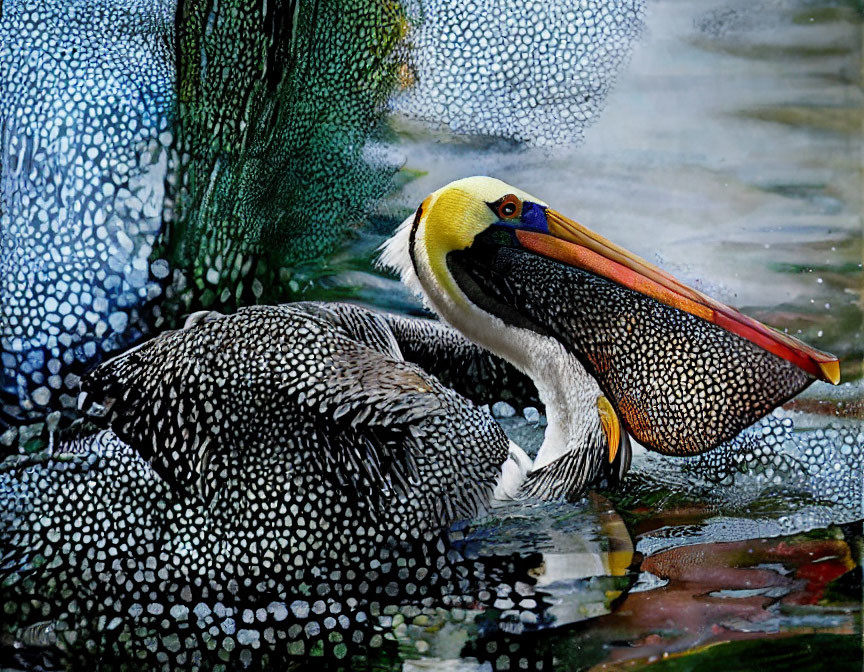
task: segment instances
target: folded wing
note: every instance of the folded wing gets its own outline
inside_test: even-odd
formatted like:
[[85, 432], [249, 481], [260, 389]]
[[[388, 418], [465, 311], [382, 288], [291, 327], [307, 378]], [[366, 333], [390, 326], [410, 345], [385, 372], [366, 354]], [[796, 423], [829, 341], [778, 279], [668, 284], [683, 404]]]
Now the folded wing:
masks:
[[[261, 451], [284, 451], [284, 463], [299, 474], [307, 470], [328, 474], [335, 485], [353, 489], [357, 496], [373, 503], [420, 497], [440, 524], [472, 511], [487, 495], [507, 454], [507, 439], [488, 416], [417, 367], [347, 336], [345, 331], [308, 306], [248, 307], [233, 315], [207, 319], [186, 329], [160, 335], [134, 350], [100, 366], [81, 382], [90, 402], [106, 408], [104, 422], [149, 460], [164, 478], [182, 490], [210, 500], [230, 476], [225, 464], [241, 470], [247, 457]], [[389, 350], [380, 333], [372, 333], [371, 340]], [[447, 437], [453, 446], [439, 450]]]

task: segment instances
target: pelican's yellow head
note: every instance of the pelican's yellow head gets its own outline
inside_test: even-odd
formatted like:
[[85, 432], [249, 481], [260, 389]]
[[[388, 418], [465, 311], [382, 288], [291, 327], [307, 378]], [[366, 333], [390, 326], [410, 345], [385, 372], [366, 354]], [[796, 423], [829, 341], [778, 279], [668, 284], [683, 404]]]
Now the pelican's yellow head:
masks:
[[482, 176], [474, 176], [452, 182], [429, 195], [414, 214], [403, 222], [392, 239], [382, 247], [381, 264], [399, 272], [404, 282], [428, 300], [433, 293], [446, 300], [464, 304], [466, 300], [447, 266], [447, 254], [470, 247], [477, 236], [497, 224], [521, 221], [525, 202], [533, 205], [528, 209], [547, 208], [545, 204], [529, 194], [498, 179]]
[[470, 247], [477, 236], [501, 221], [518, 221], [521, 217], [523, 203], [529, 203], [546, 206], [534, 197], [497, 179], [481, 176], [475, 176], [452, 182], [429, 196], [421, 206], [416, 243], [424, 247], [430, 270], [437, 282], [447, 289], [450, 296], [458, 301], [462, 300], [462, 294], [453, 283], [453, 278], [447, 266], [446, 258], [449, 253]]

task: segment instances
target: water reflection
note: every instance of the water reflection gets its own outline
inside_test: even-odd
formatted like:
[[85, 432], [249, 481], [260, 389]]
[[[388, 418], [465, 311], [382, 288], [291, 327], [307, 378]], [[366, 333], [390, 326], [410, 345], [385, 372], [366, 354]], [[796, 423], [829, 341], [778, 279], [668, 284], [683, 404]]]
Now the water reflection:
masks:
[[[828, 534], [693, 545], [671, 549], [644, 559], [640, 570], [667, 581], [664, 585], [648, 591], [630, 593], [613, 615], [600, 618], [575, 638], [578, 642], [608, 641], [599, 670], [635, 669], [647, 663], [688, 652], [705, 652], [689, 665], [705, 666], [687, 669], [705, 669], [722, 656], [722, 647], [710, 651], [707, 646], [754, 640], [796, 637], [817, 633], [839, 637], [834, 646], [846, 656], [850, 641], [858, 641], [860, 598], [860, 569], [853, 573], [856, 566], [849, 543], [860, 539], [860, 531], [835, 529]], [[783, 656], [796, 649], [797, 640], [788, 640], [775, 660], [766, 655], [762, 665], [783, 665]], [[679, 526], [685, 517], [694, 517], [693, 511], [669, 510], [666, 515]], [[743, 660], [736, 669], [756, 669]], [[652, 524], [660, 525], [663, 517], [659, 516]]]
[[[449, 535], [419, 533], [405, 540], [383, 539], [368, 554], [358, 549], [329, 553], [320, 541], [328, 539], [331, 552], [339, 547], [335, 539], [280, 525], [268, 505], [246, 508], [241, 520], [231, 520], [232, 497], [206, 505], [175, 495], [144, 461], [108, 431], [57, 445], [52, 453], [5, 462], [0, 479], [7, 507], [3, 515], [8, 539], [1, 568], [5, 624], [13, 638], [6, 653], [38, 657], [43, 650], [57, 662], [86, 669], [100, 660], [116, 663], [139, 660], [142, 666], [184, 669], [187, 665], [227, 669], [260, 665], [270, 669], [311, 656], [358, 666], [421, 656], [458, 658], [466, 645], [541, 631], [609, 613], [612, 604], [632, 582], [633, 545], [622, 520], [606, 500], [597, 496], [575, 505], [507, 504], [478, 521], [468, 521]], [[247, 541], [243, 529], [269, 530]], [[313, 562], [305, 566], [304, 543], [309, 541]], [[276, 507], [278, 492], [269, 493]]]
[[[535, 581], [534, 590], [543, 594], [543, 600], [548, 606], [544, 615], [550, 625], [559, 626], [570, 624], [608, 612], [611, 604], [632, 581], [627, 575], [634, 558], [634, 546], [624, 522], [608, 500], [593, 493], [586, 501], [577, 505], [546, 503], [509, 503], [494, 509], [494, 517], [472, 529], [457, 545], [463, 552], [492, 555], [539, 553], [538, 564], [528, 571]], [[521, 628], [510, 628], [509, 632], [520, 632]]]

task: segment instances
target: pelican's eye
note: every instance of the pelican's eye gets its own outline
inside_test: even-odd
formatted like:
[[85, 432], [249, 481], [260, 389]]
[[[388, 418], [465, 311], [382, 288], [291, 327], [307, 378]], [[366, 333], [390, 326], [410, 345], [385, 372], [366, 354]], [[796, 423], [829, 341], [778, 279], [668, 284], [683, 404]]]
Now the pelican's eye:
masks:
[[521, 216], [522, 207], [522, 203], [516, 195], [508, 194], [491, 205], [493, 210], [501, 219], [513, 219]]

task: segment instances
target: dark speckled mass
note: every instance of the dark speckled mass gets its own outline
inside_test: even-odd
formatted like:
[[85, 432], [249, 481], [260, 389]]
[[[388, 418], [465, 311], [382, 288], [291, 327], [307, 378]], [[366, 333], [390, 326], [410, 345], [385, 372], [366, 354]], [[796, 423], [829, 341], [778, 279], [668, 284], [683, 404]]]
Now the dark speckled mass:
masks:
[[[499, 246], [493, 234], [479, 238], [470, 249], [449, 254], [448, 262], [471, 297], [485, 291], [484, 300], [496, 314], [530, 316], [539, 329], [556, 337], [584, 361], [621, 414], [623, 421], [637, 440], [659, 452], [674, 455], [698, 454], [725, 442], [812, 383], [814, 378], [789, 362], [724, 329], [587, 272], [511, 247]], [[571, 310], [572, 306], [591, 306], [586, 310]]]
[[276, 665], [288, 657], [323, 653], [341, 659], [359, 651], [394, 645], [395, 616], [443, 624], [453, 611], [507, 605], [518, 624], [542, 624], [543, 601], [532, 586], [530, 557], [469, 558], [452, 548], [446, 531], [454, 520], [473, 516], [484, 508], [508, 450], [508, 440], [491, 416], [401, 357], [398, 342], [383, 316], [350, 306], [301, 304], [243, 309], [233, 316], [200, 315], [185, 329], [162, 335], [102, 366], [84, 380], [88, 406], [110, 428], [62, 442], [50, 453], [7, 460], [1, 473], [3, 624], [25, 633], [50, 625], [50, 639], [74, 662], [105, 655], [140, 662], [142, 669], [210, 669], [214, 666]]
[[[252, 497], [273, 495], [270, 481], [284, 471], [320, 482], [308, 490], [326, 494], [318, 513], [336, 530], [352, 529], [354, 522], [338, 518], [351, 512], [350, 501], [377, 507], [383, 504], [396, 538], [448, 525], [458, 518], [475, 514], [486, 500], [507, 454], [507, 439], [493, 419], [417, 367], [404, 362], [384, 322], [371, 322], [362, 332], [325, 319], [326, 313], [313, 304], [311, 312], [302, 304], [275, 307], [249, 307], [229, 316], [214, 316], [152, 340], [98, 368], [81, 383], [88, 402], [104, 409], [105, 419], [118, 436], [153, 462], [157, 471], [185, 491], [210, 501], [217, 492], [236, 492], [241, 475], [255, 469], [264, 481], [252, 489]], [[407, 500], [390, 509], [386, 499]], [[336, 511], [330, 508], [329, 500], [340, 500]], [[266, 452], [266, 463], [253, 455]]]

